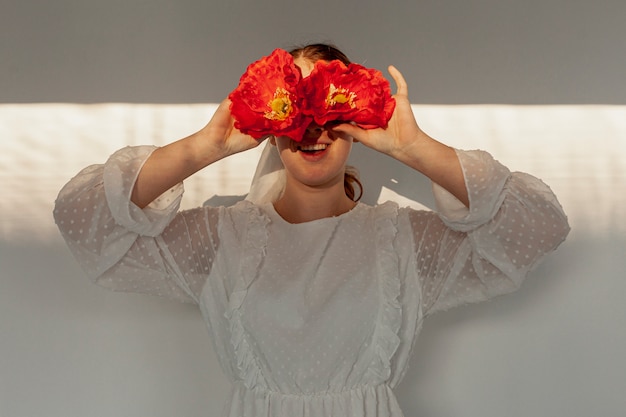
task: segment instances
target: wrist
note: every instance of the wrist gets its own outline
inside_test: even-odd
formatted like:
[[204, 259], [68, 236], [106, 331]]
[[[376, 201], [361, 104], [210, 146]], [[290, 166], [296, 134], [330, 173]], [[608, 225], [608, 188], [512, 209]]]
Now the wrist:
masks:
[[421, 131], [420, 131], [411, 138], [407, 138], [397, 143], [388, 153], [389, 156], [423, 173], [422, 167], [426, 164], [426, 158], [428, 158], [429, 151], [429, 147], [432, 147], [433, 142], [439, 143]]
[[189, 155], [192, 160], [189, 162], [199, 167], [197, 169], [201, 169], [234, 153], [225, 146], [224, 142], [216, 139], [217, 135], [212, 135], [211, 132], [203, 129], [189, 137]]

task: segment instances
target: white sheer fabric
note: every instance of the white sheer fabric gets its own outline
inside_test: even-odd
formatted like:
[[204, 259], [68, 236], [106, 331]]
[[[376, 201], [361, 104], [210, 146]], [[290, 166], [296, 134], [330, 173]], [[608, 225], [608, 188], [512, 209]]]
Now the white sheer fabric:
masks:
[[119, 150], [105, 164], [86, 168], [59, 192], [54, 218], [73, 253], [94, 281], [113, 290], [145, 292], [199, 304], [223, 368], [233, 381], [233, 390], [224, 412], [224, 416], [355, 416], [398, 417], [402, 415], [391, 390], [402, 378], [423, 319], [433, 312], [469, 302], [478, 302], [516, 289], [532, 267], [561, 243], [569, 231], [565, 214], [549, 188], [535, 177], [511, 172], [483, 151], [458, 151], [470, 195], [471, 211], [439, 186], [433, 186], [439, 213], [401, 208], [391, 202], [372, 207], [361, 203], [344, 215], [301, 224], [289, 224], [275, 212], [271, 203], [241, 202], [232, 207], [206, 207], [177, 212], [184, 187], [177, 185], [142, 211], [128, 200], [138, 171], [154, 147], [135, 147]]
[[286, 181], [284, 167], [277, 150], [276, 146], [271, 145], [268, 140], [263, 150], [256, 169], [246, 200], [259, 204], [276, 201], [282, 193]]

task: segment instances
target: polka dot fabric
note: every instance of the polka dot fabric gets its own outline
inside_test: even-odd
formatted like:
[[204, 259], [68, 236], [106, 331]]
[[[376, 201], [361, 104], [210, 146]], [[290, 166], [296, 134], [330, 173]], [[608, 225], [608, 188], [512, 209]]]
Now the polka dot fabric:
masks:
[[183, 184], [173, 187], [142, 211], [128, 200], [140, 167], [154, 148], [138, 147], [121, 149], [104, 164], [86, 168], [60, 191], [54, 214], [60, 230], [80, 264], [97, 283], [115, 290], [148, 293], [199, 304], [223, 367], [234, 385], [223, 414], [230, 417], [287, 416], [343, 416], [396, 417], [403, 416], [392, 391], [403, 377], [423, 320], [429, 314], [465, 303], [480, 301], [515, 290], [534, 265], [563, 241], [569, 230], [565, 215], [550, 189], [535, 177], [511, 172], [483, 151], [458, 152], [470, 197], [470, 209], [436, 184], [433, 188], [439, 213], [400, 208], [392, 201], [375, 207], [360, 204], [344, 215], [300, 224], [288, 224], [274, 210], [272, 204], [255, 205], [247, 200], [229, 208], [202, 208], [178, 212]]

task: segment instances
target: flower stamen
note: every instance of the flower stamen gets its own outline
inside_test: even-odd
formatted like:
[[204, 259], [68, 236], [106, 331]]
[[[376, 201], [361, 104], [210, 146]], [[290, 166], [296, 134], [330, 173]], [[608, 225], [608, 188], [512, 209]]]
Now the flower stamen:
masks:
[[357, 97], [355, 93], [345, 88], [341, 87], [337, 87], [331, 83], [329, 87], [329, 91], [326, 100], [325, 99], [326, 109], [337, 104], [348, 104], [352, 108], [356, 107], [355, 101]]
[[293, 111], [292, 101], [289, 96], [289, 92], [285, 89], [281, 87], [277, 87], [276, 91], [274, 93], [273, 97], [267, 104], [270, 109], [264, 113], [264, 117], [270, 120], [277, 120], [281, 121], [287, 119]]

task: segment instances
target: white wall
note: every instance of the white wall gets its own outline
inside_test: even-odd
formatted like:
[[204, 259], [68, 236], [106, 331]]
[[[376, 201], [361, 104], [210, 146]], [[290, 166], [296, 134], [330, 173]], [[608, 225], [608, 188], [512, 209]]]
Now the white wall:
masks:
[[[413, 108], [426, 131], [456, 147], [488, 149], [512, 169], [532, 172], [551, 185], [567, 212], [573, 229], [565, 244], [534, 272], [519, 292], [483, 304], [459, 308], [430, 318], [418, 342], [412, 367], [397, 393], [407, 415], [436, 417], [461, 416], [621, 416], [626, 405], [622, 391], [626, 381], [626, 331], [623, 326], [626, 260], [626, 222], [623, 215], [626, 183], [626, 106], [420, 106]], [[0, 212], [0, 417], [170, 416], [217, 416], [228, 388], [199, 313], [196, 308], [146, 296], [108, 292], [88, 282], [57, 234], [51, 215], [55, 195], [67, 179], [84, 166], [101, 161], [119, 147], [145, 142], [161, 144], [201, 126], [215, 106], [201, 105], [0, 105], [0, 176], [4, 190]], [[397, 163], [356, 146], [353, 163], [362, 169], [367, 201], [375, 202], [383, 187], [431, 205], [428, 183]], [[221, 161], [187, 181], [184, 208], [198, 205], [212, 194], [244, 194], [259, 155], [256, 149]]]
[[[419, 103], [626, 104], [625, 2], [619, 1], [407, 1], [259, 2], [145, 1], [39, 0], [0, 4], [0, 102], [135, 102], [170, 103], [217, 102], [231, 90], [248, 63], [275, 48], [313, 40], [333, 40], [355, 60], [381, 69], [391, 62], [403, 70], [412, 88], [412, 100]], [[418, 114], [421, 124], [437, 137], [459, 147], [484, 147], [513, 168], [533, 172], [547, 181], [561, 198], [574, 228], [568, 240], [532, 277], [517, 294], [440, 314], [428, 321], [417, 345], [411, 370], [397, 392], [407, 416], [500, 416], [622, 416], [626, 403], [622, 390], [626, 385], [625, 279], [626, 226], [623, 219], [626, 181], [626, 108], [591, 106], [563, 114], [548, 106], [530, 124], [516, 116], [508, 125], [481, 106], [448, 124], [439, 122], [433, 109]], [[210, 113], [210, 106], [177, 109], [172, 126], [163, 123], [137, 136], [126, 128], [128, 110], [112, 126], [95, 119], [62, 118], [49, 110], [22, 113], [17, 132], [15, 107], [0, 106], [0, 296], [0, 417], [147, 416], [217, 416], [227, 388], [199, 313], [192, 307], [139, 295], [110, 293], [87, 282], [54, 231], [50, 212], [54, 195], [79, 166], [102, 161], [114, 148], [127, 143], [163, 143], [198, 129]], [[221, 180], [238, 181], [230, 190], [246, 185], [230, 168], [216, 173]], [[194, 184], [195, 197], [186, 197], [190, 206], [206, 197], [204, 187]], [[475, 117], [482, 129], [463, 129], [468, 117]], [[504, 125], [508, 134], [493, 133]]]

